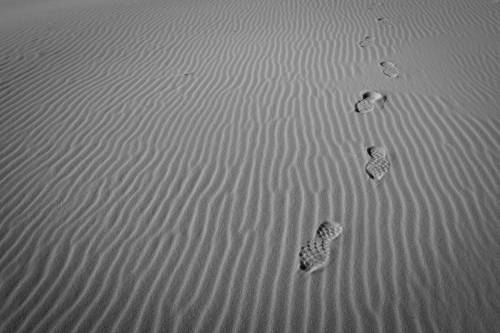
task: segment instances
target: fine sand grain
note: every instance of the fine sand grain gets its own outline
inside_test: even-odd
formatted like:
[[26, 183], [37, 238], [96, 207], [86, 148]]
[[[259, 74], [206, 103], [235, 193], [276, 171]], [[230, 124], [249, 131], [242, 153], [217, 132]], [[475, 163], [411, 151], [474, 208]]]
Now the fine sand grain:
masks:
[[[494, 0], [387, 1], [357, 0], [100, 0], [0, 0], [0, 332], [495, 332], [500, 325], [500, 4]], [[301, 246], [317, 239], [316, 229], [324, 221], [337, 221], [344, 231], [333, 240], [321, 238], [316, 246], [323, 268], [310, 275], [299, 268]], [[367, 92], [374, 111], [361, 114], [352, 110]], [[367, 177], [367, 163], [375, 158], [372, 170], [384, 173], [380, 180]], [[385, 155], [367, 148], [384, 147]]]

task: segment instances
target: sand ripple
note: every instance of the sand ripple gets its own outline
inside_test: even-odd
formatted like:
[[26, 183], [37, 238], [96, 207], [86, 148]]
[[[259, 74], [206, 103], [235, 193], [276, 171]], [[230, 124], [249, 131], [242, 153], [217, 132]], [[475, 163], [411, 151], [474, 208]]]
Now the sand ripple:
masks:
[[[309, 332], [356, 331], [401, 332], [490, 332], [499, 326], [500, 245], [499, 212], [500, 183], [499, 50], [497, 41], [500, 18], [496, 5], [486, 1], [371, 2], [367, 1], [144, 1], [53, 3], [31, 7], [0, 4], [0, 332]], [[321, 221], [340, 221], [344, 232], [330, 246], [327, 266], [316, 274], [300, 272], [297, 253]], [[390, 154], [390, 171], [379, 181], [368, 180], [366, 147], [384, 146]], [[383, 109], [363, 114], [352, 111], [361, 91], [378, 91], [388, 93]], [[398, 80], [389, 80], [378, 65], [388, 58], [398, 66]]]

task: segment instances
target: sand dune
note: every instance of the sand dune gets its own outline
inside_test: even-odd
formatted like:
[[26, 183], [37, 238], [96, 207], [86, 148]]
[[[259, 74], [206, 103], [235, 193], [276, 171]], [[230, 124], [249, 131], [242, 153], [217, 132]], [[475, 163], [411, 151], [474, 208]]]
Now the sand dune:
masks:
[[[344, 332], [493, 332], [500, 324], [500, 209], [500, 113], [500, 43], [500, 8], [497, 1], [236, 1], [81, 0], [0, 3], [0, 322], [0, 332]], [[301, 270], [299, 253], [303, 244], [311, 244], [323, 269]], [[324, 221], [337, 221], [343, 233], [338, 238], [318, 241], [317, 228]], [[365, 102], [368, 112], [356, 112], [359, 101], [377, 93], [384, 98]], [[385, 155], [373, 154], [373, 147], [383, 147]]]

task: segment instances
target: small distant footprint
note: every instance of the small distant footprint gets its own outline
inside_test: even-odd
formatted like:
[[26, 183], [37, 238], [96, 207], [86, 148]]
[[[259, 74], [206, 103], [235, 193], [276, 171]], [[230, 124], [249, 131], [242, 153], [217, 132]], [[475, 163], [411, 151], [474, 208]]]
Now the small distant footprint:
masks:
[[385, 174], [389, 171], [390, 167], [390, 162], [388, 158], [388, 154], [386, 149], [382, 147], [373, 146], [366, 149], [371, 158], [366, 165], [366, 172], [372, 179], [381, 180]]
[[383, 61], [379, 64], [382, 68], [383, 74], [389, 77], [394, 79], [399, 77], [400, 75], [400, 71], [397, 65], [389, 61]]
[[355, 108], [358, 113], [366, 113], [374, 111], [376, 107], [377, 108], [383, 109], [385, 103], [388, 97], [376, 91], [367, 92], [362, 95], [362, 99], [356, 103]]
[[324, 267], [328, 260], [330, 253], [330, 245], [332, 241], [342, 233], [343, 228], [339, 223], [335, 222], [332, 223], [325, 220], [317, 229], [315, 238], [302, 246], [299, 253], [300, 263], [300, 270], [307, 272], [312, 272]]
[[371, 36], [367, 36], [357, 44], [363, 48], [368, 47], [372, 45], [373, 45], [373, 38]]
[[376, 19], [378, 23], [382, 26], [387, 27], [392, 27], [393, 25], [390, 19], [386, 17], [380, 17]]
[[383, 6], [385, 5], [381, 2], [375, 2], [370, 4], [369, 5], [368, 10], [372, 10]]

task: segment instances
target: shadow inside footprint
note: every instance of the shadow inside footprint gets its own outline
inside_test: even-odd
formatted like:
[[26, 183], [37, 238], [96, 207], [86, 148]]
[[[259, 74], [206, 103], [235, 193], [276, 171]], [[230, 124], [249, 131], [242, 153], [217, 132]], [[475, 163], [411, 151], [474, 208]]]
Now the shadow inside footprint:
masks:
[[309, 241], [301, 247], [299, 254], [300, 264], [299, 266], [300, 270], [307, 272], [312, 272], [323, 268], [327, 263], [330, 253], [330, 243], [342, 233], [342, 226], [338, 223], [325, 221], [317, 229], [315, 238]]
[[367, 153], [373, 158], [386, 158], [387, 154], [387, 150], [383, 147], [377, 146], [372, 146], [367, 149]]
[[367, 113], [375, 110], [375, 108], [383, 109], [384, 105], [387, 100], [387, 96], [381, 93], [374, 91], [369, 91], [362, 94], [362, 99], [357, 102], [355, 106], [355, 111], [359, 113]]

